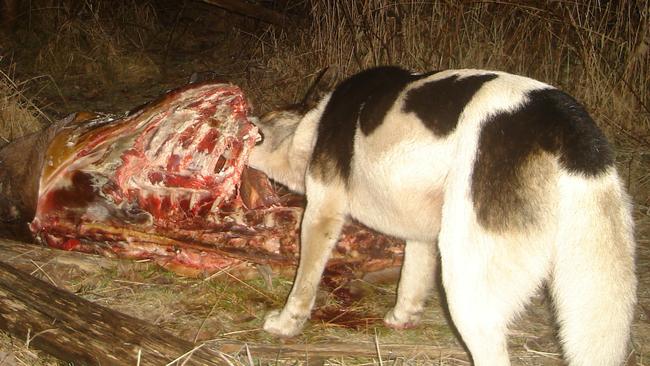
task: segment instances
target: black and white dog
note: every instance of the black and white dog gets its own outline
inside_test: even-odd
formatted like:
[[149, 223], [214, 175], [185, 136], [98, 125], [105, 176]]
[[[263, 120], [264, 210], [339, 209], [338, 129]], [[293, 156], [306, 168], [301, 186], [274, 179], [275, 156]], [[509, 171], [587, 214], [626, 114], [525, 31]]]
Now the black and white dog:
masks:
[[433, 283], [438, 250], [440, 254], [442, 279], [453, 321], [470, 351], [476, 365], [509, 365], [506, 335], [509, 322], [522, 310], [533, 293], [546, 281], [554, 300], [565, 356], [571, 365], [620, 365], [625, 358], [636, 295], [633, 226], [629, 201], [615, 169], [612, 152], [605, 138], [583, 107], [568, 95], [542, 82], [502, 72], [475, 70], [450, 70], [418, 75], [396, 67], [378, 67], [357, 74], [344, 81], [305, 115], [288, 110], [268, 113], [257, 123], [265, 139], [253, 150], [249, 164], [292, 189], [306, 194], [307, 204], [301, 227], [301, 257], [294, 285], [283, 310], [268, 314], [263, 329], [279, 336], [297, 335], [310, 315], [320, 277], [346, 217], [353, 217], [367, 226], [407, 241], [396, 305], [385, 317], [386, 325], [400, 329], [417, 324]]

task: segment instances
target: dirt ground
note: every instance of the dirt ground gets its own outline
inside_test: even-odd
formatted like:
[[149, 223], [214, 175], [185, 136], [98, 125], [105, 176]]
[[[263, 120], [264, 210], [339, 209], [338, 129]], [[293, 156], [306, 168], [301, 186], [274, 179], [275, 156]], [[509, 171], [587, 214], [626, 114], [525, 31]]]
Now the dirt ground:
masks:
[[[23, 92], [53, 121], [70, 113], [85, 110], [108, 112], [125, 111], [152, 99], [166, 90], [185, 84], [193, 73], [227, 79], [241, 86], [259, 114], [277, 105], [298, 101], [312, 76], [326, 63], [321, 58], [310, 67], [299, 58], [315, 50], [289, 51], [273, 43], [306, 36], [289, 28], [284, 34], [279, 28], [199, 2], [162, 1], [155, 5], [145, 1], [119, 1], [108, 21], [103, 18], [108, 2], [45, 1], [33, 3], [56, 12], [55, 28], [43, 33], [44, 26], [36, 23], [40, 12], [23, 7], [14, 33], [4, 32], [0, 46], [0, 68], [21, 86]], [[415, 329], [396, 331], [382, 326], [381, 319], [395, 299], [395, 275], [386, 281], [354, 281], [346, 286], [349, 291], [325, 287], [321, 290], [316, 310], [310, 324], [302, 335], [289, 340], [274, 339], [260, 329], [263, 317], [269, 309], [281, 307], [293, 280], [288, 277], [241, 279], [228, 273], [202, 278], [181, 277], [145, 262], [106, 260], [96, 267], [65, 260], [66, 254], [39, 250], [1, 255], [0, 259], [55, 285], [97, 303], [150, 322], [195, 344], [239, 342], [250, 344], [252, 362], [245, 351], [227, 353], [226, 358], [234, 365], [316, 364], [321, 365], [468, 365], [469, 361], [447, 318], [443, 297], [439, 292], [430, 298], [423, 323]], [[650, 148], [631, 140], [628, 135], [608, 131], [617, 153], [617, 162], [634, 201], [637, 226], [637, 266], [639, 289], [628, 365], [650, 365], [650, 203], [649, 186]], [[545, 289], [541, 289], [522, 316], [511, 326], [509, 344], [513, 365], [563, 365], [551, 308]], [[0, 332], [0, 366], [29, 365], [67, 365], [29, 346], [29, 339], [17, 339]], [[256, 352], [255, 346], [307, 345], [326, 346], [339, 343], [358, 344], [360, 349], [372, 349], [375, 353], [363, 358], [352, 352], [340, 352], [325, 356], [304, 355], [287, 357], [267, 351]], [[304, 2], [260, 2], [279, 11], [297, 14]], [[632, 135], [648, 138], [648, 112], [646, 108]], [[330, 65], [335, 69], [326, 84], [341, 78], [347, 70], [343, 64]], [[409, 350], [390, 354], [391, 345], [412, 345]], [[588, 107], [598, 116], [610, 116], [596, 107], [598, 97]], [[476, 65], [498, 68], [483, 57]], [[647, 90], [641, 90], [640, 99], [647, 101]], [[40, 125], [48, 123], [35, 113]], [[638, 2], [647, 12], [648, 2]], [[463, 66], [472, 65], [471, 60], [465, 60]]]

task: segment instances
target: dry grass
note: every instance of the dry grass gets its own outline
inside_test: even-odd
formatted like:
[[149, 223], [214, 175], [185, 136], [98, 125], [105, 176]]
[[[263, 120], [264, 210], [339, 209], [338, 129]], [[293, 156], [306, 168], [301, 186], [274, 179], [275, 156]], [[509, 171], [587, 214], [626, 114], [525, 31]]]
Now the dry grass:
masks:
[[[459, 348], [437, 310], [428, 314], [425, 320], [426, 327], [397, 334], [378, 325], [363, 327], [352, 332], [340, 324], [314, 321], [299, 340], [286, 342], [290, 344], [349, 343], [352, 335], [357, 342], [376, 342], [380, 352], [374, 357], [355, 357], [344, 354], [336, 357], [318, 357], [308, 356], [290, 359], [267, 352], [263, 357], [255, 352], [255, 343], [278, 347], [283, 343], [260, 330], [262, 318], [267, 309], [281, 305], [291, 284], [284, 278], [274, 278], [272, 289], [261, 279], [243, 280], [227, 274], [201, 279], [180, 277], [149, 264], [117, 262], [110, 268], [87, 271], [87, 266], [76, 267], [69, 261], [58, 262], [50, 257], [34, 258], [29, 264], [13, 264], [46, 281], [55, 277], [58, 285], [96, 303], [148, 321], [199, 346], [203, 344], [216, 347], [224, 344], [250, 344], [252, 351], [248, 353], [245, 346], [240, 352], [233, 351], [223, 355], [234, 365], [286, 365], [305, 364], [319, 360], [326, 365], [377, 365], [380, 353], [384, 365], [424, 364], [455, 365], [467, 365], [466, 361], [453, 357], [439, 357], [429, 354], [406, 356], [395, 355], [381, 351], [386, 343], [411, 344], [422, 343], [421, 339], [438, 339], [438, 345]], [[28, 341], [10, 338], [0, 332], [0, 357], [5, 355], [19, 365], [63, 365], [30, 348]], [[391, 296], [377, 296], [368, 290], [368, 297], [346, 310], [355, 311], [376, 311], [378, 316], [388, 309]], [[321, 302], [331, 306], [337, 301], [327, 292], [323, 292]], [[378, 290], [384, 295], [393, 288]]]
[[29, 345], [26, 340], [19, 340], [11, 337], [0, 331], [0, 365], [5, 366], [57, 366], [61, 365], [61, 362], [39, 351], [29, 348]]
[[[527, 75], [563, 88], [584, 103], [616, 147], [619, 170], [636, 205], [640, 305], [632, 337], [637, 356], [630, 364], [645, 365], [650, 357], [650, 127], [650, 51], [650, 6], [648, 0], [596, 1], [487, 1], [466, 2], [365, 0], [357, 1], [313, 0], [287, 2], [292, 11], [303, 16], [302, 28], [291, 27], [283, 30], [261, 24], [252, 29], [250, 20], [210, 18], [205, 7], [191, 12], [194, 2], [164, 13], [153, 2], [132, 0], [102, 1], [35, 0], [30, 26], [39, 32], [17, 33], [28, 41], [19, 65], [31, 64], [29, 75], [49, 74], [66, 96], [80, 95], [85, 108], [94, 108], [99, 100], [114, 99], [113, 94], [100, 92], [118, 82], [127, 85], [160, 84], [159, 91], [186, 78], [193, 71], [213, 70], [243, 87], [259, 112], [300, 100], [313, 78], [323, 67], [330, 66], [323, 89], [357, 70], [375, 65], [397, 64], [421, 70], [456, 68], [489, 68]], [[148, 320], [182, 337], [196, 342], [223, 339], [279, 345], [277, 341], [259, 330], [265, 310], [280, 306], [290, 287], [290, 279], [274, 277], [272, 290], [261, 280], [246, 280], [246, 286], [226, 275], [205, 280], [181, 278], [155, 268], [122, 268], [64, 279], [63, 272], [45, 267], [58, 282], [90, 300]], [[434, 343], [442, 347], [459, 347], [436, 297], [429, 306], [423, 327], [403, 332], [391, 331], [374, 322], [351, 330], [338, 323], [315, 319], [296, 343], [326, 342]], [[547, 305], [541, 297], [535, 300], [530, 312], [513, 327], [511, 343], [515, 365], [558, 365], [558, 349]], [[363, 285], [363, 297], [350, 303], [323, 290], [319, 302], [321, 308], [347, 311], [366, 318], [380, 318], [394, 299], [394, 286]], [[298, 363], [319, 362], [330, 365], [415, 365], [422, 364], [464, 365], [468, 362], [448, 357], [387, 357], [382, 359], [344, 357], [315, 360], [301, 359]], [[33, 117], [38, 115], [15, 83], [3, 73], [8, 83], [0, 84], [0, 93]], [[20, 356], [22, 341], [0, 337], [0, 351]], [[13, 131], [14, 121], [27, 121], [27, 117], [3, 118], [0, 127]], [[227, 358], [235, 365], [251, 365], [246, 353]], [[255, 356], [255, 365], [294, 364]], [[24, 132], [17, 130], [0, 137], [11, 139]], [[28, 353], [25, 363], [38, 365]], [[130, 93], [149, 93], [133, 86]]]
[[[258, 58], [266, 61], [267, 72], [272, 71], [277, 80], [296, 79], [297, 75], [308, 75], [328, 65], [333, 68], [337, 80], [361, 69], [382, 64], [397, 64], [420, 70], [459, 68], [478, 68], [497, 69], [530, 76], [559, 86], [575, 95], [594, 111], [601, 112], [634, 136], [645, 138], [650, 127], [647, 92], [650, 88], [649, 62], [650, 26], [647, 1], [628, 0], [604, 4], [594, 0], [579, 2], [569, 1], [516, 3], [496, 1], [466, 2], [445, 2], [369, 0], [351, 2], [309, 1], [311, 20], [307, 31], [277, 34], [269, 31], [262, 35], [258, 47]], [[604, 128], [615, 134], [617, 128], [604, 122]]]
[[95, 82], [97, 87], [107, 87], [118, 81], [129, 83], [137, 83], [156, 78], [160, 72], [160, 68], [146, 51], [150, 40], [158, 36], [160, 29], [156, 11], [151, 3], [132, 0], [108, 1], [63, 1], [50, 0], [35, 2], [38, 6], [30, 12], [40, 35], [33, 41], [38, 50], [35, 55], [35, 64], [38, 69], [51, 75], [56, 79], [59, 85], [74, 84], [81, 82]]
[[49, 118], [38, 108], [32, 100], [25, 95], [26, 83], [18, 83], [8, 74], [0, 69], [0, 146], [12, 140], [27, 134], [41, 129], [44, 122], [48, 122]]

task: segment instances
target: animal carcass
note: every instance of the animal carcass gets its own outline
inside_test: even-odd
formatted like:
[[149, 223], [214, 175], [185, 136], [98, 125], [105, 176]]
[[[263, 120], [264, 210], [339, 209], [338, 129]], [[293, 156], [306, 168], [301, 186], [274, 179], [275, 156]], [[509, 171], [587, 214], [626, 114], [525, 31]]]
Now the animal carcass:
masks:
[[[263, 173], [246, 166], [247, 159], [258, 138], [257, 128], [250, 122], [249, 107], [241, 90], [232, 84], [209, 82], [188, 85], [165, 94], [157, 100], [122, 116], [77, 113], [41, 132], [10, 144], [0, 151], [0, 181], [24, 182], [0, 192], [6, 201], [5, 210], [32, 221], [28, 226], [37, 240], [52, 247], [129, 258], [150, 259], [165, 267], [190, 275], [213, 272], [238, 265], [267, 264], [276, 269], [295, 266], [298, 244], [298, 227], [304, 203], [301, 197], [271, 183]], [[401, 242], [375, 233], [355, 223], [349, 223], [329, 267], [346, 273], [367, 272], [398, 265], [402, 257]]]

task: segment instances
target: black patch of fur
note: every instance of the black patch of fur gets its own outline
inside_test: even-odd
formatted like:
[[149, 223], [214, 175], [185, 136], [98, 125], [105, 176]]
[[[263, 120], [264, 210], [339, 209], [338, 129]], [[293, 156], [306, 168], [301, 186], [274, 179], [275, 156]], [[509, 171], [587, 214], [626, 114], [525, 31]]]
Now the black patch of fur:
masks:
[[414, 112], [425, 125], [429, 129], [439, 136], [445, 136], [452, 132], [456, 127], [460, 114], [476, 92], [486, 82], [494, 79], [498, 76], [494, 74], [484, 74], [465, 77], [459, 79], [458, 75], [453, 75], [449, 77], [429, 82], [415, 89], [409, 91], [406, 97], [403, 110], [405, 113]]
[[[336, 87], [327, 104], [319, 122], [318, 135], [312, 158], [311, 167], [319, 170], [321, 175], [328, 176], [339, 174], [346, 182], [350, 174], [350, 168], [353, 152], [353, 142], [358, 122], [363, 133], [367, 135], [373, 132], [382, 122], [387, 112], [391, 108], [399, 94], [409, 82], [431, 75], [431, 73], [414, 75], [410, 72], [398, 67], [387, 66], [369, 69], [361, 72], [343, 81]], [[330, 167], [333, 162], [335, 171], [330, 171]]]
[[472, 197], [479, 221], [485, 228], [498, 230], [518, 225], [512, 223], [530, 219], [533, 221], [539, 208], [536, 203], [542, 197], [532, 197], [535, 187], [544, 187], [544, 179], [550, 178], [536, 174], [543, 163], [540, 158], [544, 153], [557, 157], [561, 167], [570, 172], [590, 177], [597, 176], [613, 165], [614, 161], [612, 152], [604, 135], [584, 109], [575, 99], [563, 92], [555, 89], [534, 90], [528, 93], [528, 101], [514, 112], [500, 112], [493, 115], [486, 121], [480, 135], [478, 149], [478, 155], [474, 165], [472, 177]]

